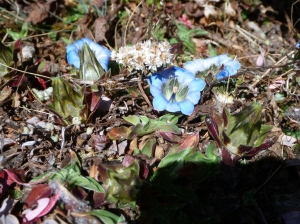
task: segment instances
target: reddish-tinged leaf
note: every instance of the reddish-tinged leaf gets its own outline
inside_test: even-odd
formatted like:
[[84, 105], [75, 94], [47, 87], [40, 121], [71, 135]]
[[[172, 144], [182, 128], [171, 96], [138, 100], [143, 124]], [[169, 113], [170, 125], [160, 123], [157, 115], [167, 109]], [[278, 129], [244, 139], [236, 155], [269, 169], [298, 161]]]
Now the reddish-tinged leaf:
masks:
[[86, 97], [86, 101], [89, 107], [89, 109], [91, 112], [95, 111], [98, 107], [101, 100], [101, 94], [98, 92], [91, 92], [93, 93], [89, 93]]
[[104, 202], [105, 204], [105, 198], [104, 200], [105, 196], [105, 193], [98, 192], [94, 192], [93, 197], [94, 204], [94, 208], [99, 208]]
[[23, 223], [27, 223], [27, 222], [32, 220], [39, 216], [48, 205], [50, 201], [50, 199], [48, 198], [42, 198], [37, 201], [38, 206], [34, 209], [28, 209], [24, 210], [22, 214], [24, 215]]
[[76, 197], [80, 199], [85, 200], [88, 195], [86, 191], [81, 187], [77, 186], [74, 186], [71, 191], [72, 194]]
[[15, 182], [22, 185], [23, 185], [27, 184], [23, 182], [22, 179], [21, 180], [19, 176], [23, 176], [25, 172], [26, 171], [21, 170], [23, 171], [19, 170], [19, 171], [11, 169], [3, 169], [3, 171], [5, 171], [11, 180], [10, 179], [9, 185]]
[[257, 153], [270, 147], [274, 144], [274, 141], [269, 141], [265, 143], [264, 143], [257, 147], [253, 147], [253, 148], [249, 150], [249, 148], [246, 148], [246, 146], [239, 147], [238, 150], [244, 151], [248, 149], [248, 152], [245, 153], [245, 156], [253, 156], [257, 154]]
[[124, 167], [128, 167], [129, 166], [134, 162], [135, 158], [133, 156], [126, 154], [124, 157], [122, 164]]
[[179, 146], [177, 150], [177, 152], [179, 152], [188, 148], [194, 148], [198, 145], [199, 141], [199, 133], [195, 133], [193, 134], [188, 136], [183, 139], [183, 140]]
[[26, 78], [25, 74], [21, 74], [23, 75], [18, 75], [18, 76], [14, 78], [14, 80], [12, 84], [12, 87], [19, 87], [26, 79]]
[[37, 77], [38, 82], [39, 82], [44, 89], [48, 88], [47, 87], [45, 81], [41, 78]]
[[182, 138], [181, 137], [170, 132], [166, 132], [158, 131], [159, 136], [160, 135], [166, 140], [173, 143], [178, 143], [182, 141]]
[[[238, 159], [235, 159], [235, 161], [232, 159], [232, 156], [227, 149], [223, 148], [221, 149], [222, 157], [222, 162], [227, 165], [232, 166], [236, 165], [235, 164], [235, 163]], [[237, 158], [239, 158], [238, 156]]]
[[21, 170], [5, 169], [2, 170], [5, 171], [9, 177], [11, 182], [10, 184], [15, 182], [21, 185], [27, 186], [31, 186], [37, 184], [39, 184], [45, 181], [50, 178], [53, 174], [54, 173], [49, 173], [42, 178], [35, 182], [26, 183], [18, 176], [23, 176], [25, 175], [25, 171]]
[[97, 178], [99, 182], [102, 182], [108, 178], [107, 169], [103, 166], [100, 164], [98, 166], [98, 173], [99, 171], [98, 176], [98, 178]]
[[91, 137], [90, 141], [89, 141], [92, 147], [96, 148], [98, 151], [102, 151], [110, 140], [104, 135], [98, 135], [92, 134]]
[[230, 144], [231, 140], [230, 139], [223, 130], [222, 134], [223, 136], [223, 142], [226, 147], [228, 144]]
[[148, 165], [146, 163], [142, 162], [143, 163], [139, 163], [139, 169], [140, 167], [139, 173], [139, 177], [142, 179], [146, 179], [148, 177], [149, 171]]
[[60, 193], [55, 194], [54, 196], [50, 197], [50, 200], [47, 206], [38, 216], [39, 217], [41, 217], [49, 213], [53, 207], [54, 207], [60, 196]]
[[16, 51], [20, 52], [21, 51], [22, 43], [22, 39], [21, 38], [17, 40], [14, 44], [14, 51]]
[[228, 123], [228, 116], [225, 109], [223, 109], [222, 117], [223, 119], [223, 123], [224, 127], [227, 127]]
[[131, 130], [132, 129], [122, 126], [120, 127], [115, 127], [111, 129], [108, 133], [108, 137], [112, 140], [119, 140], [126, 139], [128, 136]]
[[211, 117], [207, 116], [205, 119], [207, 127], [209, 132], [215, 140], [216, 141], [219, 148], [222, 148], [222, 144], [220, 139], [219, 136], [219, 132], [218, 127]]
[[50, 188], [48, 184], [43, 184], [33, 187], [33, 188], [27, 197], [25, 201], [28, 207], [32, 207], [35, 203], [36, 205], [37, 200], [42, 198], [46, 198], [50, 197], [52, 193], [52, 189]]
[[1, 186], [0, 191], [0, 199], [2, 196], [7, 190], [10, 184], [11, 185], [13, 182], [9, 177], [6, 172], [2, 170], [0, 173], [0, 182]]

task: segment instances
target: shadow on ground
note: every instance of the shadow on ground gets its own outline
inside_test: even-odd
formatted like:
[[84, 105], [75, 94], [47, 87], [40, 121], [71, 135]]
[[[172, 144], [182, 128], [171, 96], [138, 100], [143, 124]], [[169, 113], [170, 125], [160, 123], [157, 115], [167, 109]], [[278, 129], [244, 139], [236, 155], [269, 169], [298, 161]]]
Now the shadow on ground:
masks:
[[141, 191], [141, 196], [138, 202], [141, 212], [141, 216], [136, 223], [186, 223], [190, 224], [195, 223], [229, 223], [233, 224], [238, 223], [272, 223], [276, 224], [289, 223], [300, 223], [300, 219], [298, 217], [300, 209], [300, 184], [297, 169], [297, 160], [285, 162], [276, 158], [271, 157], [260, 159], [248, 165], [236, 165], [236, 167], [231, 167], [224, 165], [220, 165], [219, 161], [212, 162], [190, 163], [186, 163], [178, 162], [159, 170], [153, 179], [146, 182]]

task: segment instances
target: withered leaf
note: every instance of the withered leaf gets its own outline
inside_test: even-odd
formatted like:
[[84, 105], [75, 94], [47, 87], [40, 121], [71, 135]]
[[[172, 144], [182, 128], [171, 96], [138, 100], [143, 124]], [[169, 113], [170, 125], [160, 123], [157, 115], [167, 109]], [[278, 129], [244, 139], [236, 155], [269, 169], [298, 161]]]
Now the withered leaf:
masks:
[[34, 24], [37, 24], [41, 22], [49, 16], [48, 10], [49, 12], [50, 8], [50, 3], [52, 2], [46, 2], [45, 4], [37, 3], [30, 4], [31, 10], [31, 11], [26, 19], [26, 22], [30, 22]]
[[107, 32], [106, 25], [108, 22], [106, 17], [99, 17], [99, 18], [95, 20], [94, 27], [95, 40], [96, 42], [103, 41], [105, 38], [106, 30]]

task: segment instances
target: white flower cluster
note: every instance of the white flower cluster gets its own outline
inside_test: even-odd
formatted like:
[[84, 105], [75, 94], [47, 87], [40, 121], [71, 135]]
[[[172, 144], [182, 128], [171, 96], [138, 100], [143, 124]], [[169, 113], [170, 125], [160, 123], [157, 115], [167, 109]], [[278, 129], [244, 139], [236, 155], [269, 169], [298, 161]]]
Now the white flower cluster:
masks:
[[132, 46], [126, 46], [122, 47], [117, 51], [112, 51], [111, 58], [117, 62], [117, 63], [122, 64], [130, 70], [130, 71], [134, 69], [139, 70], [150, 69], [148, 70], [156, 71], [158, 67], [161, 67], [162, 65], [171, 63], [172, 58], [173, 56], [170, 52], [171, 46], [168, 41], [158, 42], [151, 42], [151, 40], [146, 41], [138, 43]]

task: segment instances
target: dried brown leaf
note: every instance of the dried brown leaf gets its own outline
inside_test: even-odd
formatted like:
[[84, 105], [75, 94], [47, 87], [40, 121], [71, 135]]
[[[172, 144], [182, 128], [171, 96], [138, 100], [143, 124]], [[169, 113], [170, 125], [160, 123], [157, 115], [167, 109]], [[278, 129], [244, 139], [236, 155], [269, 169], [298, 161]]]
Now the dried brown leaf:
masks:
[[49, 12], [50, 8], [50, 3], [48, 2], [44, 4], [38, 3], [34, 3], [30, 5], [31, 9], [31, 11], [27, 18], [26, 17], [26, 22], [30, 22], [34, 24], [37, 24], [41, 22], [49, 16], [48, 10]]
[[160, 146], [156, 146], [155, 150], [154, 157], [161, 160], [164, 156], [165, 152], [164, 154], [164, 149]]
[[96, 20], [94, 24], [94, 30], [95, 40], [96, 42], [103, 41], [105, 39], [105, 35], [107, 30], [106, 25], [108, 22], [106, 17], [100, 17], [97, 19]]

